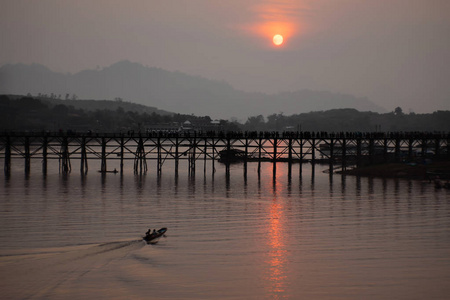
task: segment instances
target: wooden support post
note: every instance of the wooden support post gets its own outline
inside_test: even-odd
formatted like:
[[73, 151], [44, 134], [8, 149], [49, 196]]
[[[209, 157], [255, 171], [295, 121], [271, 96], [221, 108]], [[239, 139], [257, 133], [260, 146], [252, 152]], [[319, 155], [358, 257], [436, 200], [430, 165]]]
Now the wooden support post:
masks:
[[278, 139], [275, 137], [273, 141], [273, 177], [275, 180], [276, 174], [276, 164], [277, 156], [278, 148], [277, 150]]
[[414, 139], [410, 138], [408, 141], [408, 155], [409, 159], [412, 159], [414, 155], [413, 150]]
[[384, 162], [388, 162], [389, 157], [388, 150], [388, 139], [386, 138], [384, 138], [384, 149], [383, 147], [384, 155]]
[[11, 174], [11, 140], [9, 134], [6, 138], [5, 151], [4, 171], [4, 173], [7, 177], [8, 176]]
[[196, 151], [197, 143], [196, 134], [195, 132], [191, 145], [191, 152], [190, 167], [190, 171], [191, 175], [195, 175], [196, 159]]
[[188, 141], [189, 139], [189, 149], [187, 150], [188, 164], [188, 173], [190, 177], [191, 174], [191, 167], [192, 161], [191, 163], [192, 155], [192, 141], [189, 137]]
[[289, 136], [288, 145], [288, 179], [290, 180], [292, 176], [292, 167], [293, 159], [292, 155], [293, 149], [293, 143], [292, 138], [293, 137]]
[[207, 158], [207, 137], [205, 137], [204, 140], [204, 174], [206, 174], [206, 170]]
[[157, 141], [157, 171], [158, 175], [161, 174], [162, 170], [162, 162], [161, 147], [162, 149], [161, 143], [161, 139], [159, 135], [158, 134]]
[[301, 179], [302, 173], [303, 157], [303, 149], [304, 141], [302, 137], [300, 137], [299, 146], [300, 144], [300, 157], [299, 172], [299, 176]]
[[435, 148], [434, 150], [435, 154], [434, 152], [435, 157], [439, 159], [440, 157], [441, 152], [440, 149], [440, 144], [441, 142], [439, 138], [436, 138], [435, 141]]
[[106, 141], [104, 137], [102, 137], [102, 142], [101, 163], [101, 172], [104, 173], [107, 171], [106, 154]]
[[29, 137], [25, 137], [25, 145], [24, 143], [25, 149], [25, 169], [25, 174], [27, 174], [27, 176], [30, 172], [30, 146]]
[[248, 154], [248, 137], [246, 137], [245, 140], [245, 148], [244, 165], [244, 177], [246, 181], [247, 178], [247, 170]]
[[81, 156], [80, 171], [83, 175], [87, 174], [88, 170], [87, 156], [86, 149], [86, 137], [84, 136], [82, 137], [81, 146]]
[[145, 152], [144, 143], [141, 135], [139, 135], [139, 139], [138, 144], [135, 155], [134, 168], [134, 173], [142, 175], [147, 173], [147, 169], [146, 156]]
[[332, 137], [330, 140], [330, 149], [329, 166], [329, 174], [331, 175], [333, 173], [333, 169], [334, 153], [334, 140]]
[[346, 147], [346, 138], [342, 138], [342, 144], [341, 163], [341, 167], [344, 172], [346, 169], [347, 150]]
[[311, 156], [312, 164], [315, 165], [315, 145], [316, 147], [315, 142], [315, 138], [311, 138]]
[[357, 137], [356, 139], [357, 145], [357, 156], [357, 167], [361, 167], [362, 163], [362, 139], [361, 137]]
[[138, 163], [139, 167], [139, 174], [145, 174], [145, 172], [143, 172], [143, 163], [142, 154], [143, 156], [142, 149], [139, 154], [139, 159]]
[[370, 164], [373, 164], [375, 160], [374, 142], [374, 139], [373, 138], [369, 138], [369, 156]]
[[401, 153], [400, 149], [401, 139], [397, 137], [395, 140], [395, 161], [398, 162], [400, 161]]
[[262, 139], [260, 136], [258, 146], [258, 175], [260, 175], [261, 169], [262, 150]]
[[422, 140], [421, 147], [421, 152], [422, 150], [421, 156], [424, 158], [426, 156], [427, 148], [427, 141], [424, 137]]
[[178, 174], [179, 160], [179, 140], [178, 135], [175, 140], [175, 175], [177, 178]]
[[123, 174], [124, 168], [124, 148], [125, 144], [124, 143], [124, 139], [123, 134], [121, 135], [120, 144], [121, 148], [120, 153], [120, 173]]
[[44, 135], [43, 139], [42, 148], [43, 157], [42, 164], [42, 172], [45, 176], [47, 173], [47, 164], [48, 146], [48, 140], [47, 135]]
[[[229, 178], [230, 174], [230, 163], [228, 158], [225, 163], [226, 169], [226, 177]], [[227, 140], [227, 146], [226, 144], [227, 149], [227, 153], [230, 153], [231, 145], [231, 139], [228, 135]]]
[[64, 174], [70, 173], [71, 171], [71, 165], [70, 161], [69, 152], [68, 140], [67, 136], [63, 136], [60, 154], [60, 172], [62, 172]]
[[214, 178], [215, 168], [215, 164], [216, 152], [215, 143], [215, 139], [212, 139], [212, 175]]

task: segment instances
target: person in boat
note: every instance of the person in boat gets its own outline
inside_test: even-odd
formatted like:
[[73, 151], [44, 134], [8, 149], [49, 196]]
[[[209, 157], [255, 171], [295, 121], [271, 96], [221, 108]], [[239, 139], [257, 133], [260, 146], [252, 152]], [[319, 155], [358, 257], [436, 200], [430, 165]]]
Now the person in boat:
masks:
[[149, 228], [145, 235], [148, 236], [150, 235], [151, 231], [151, 229]]
[[153, 229], [152, 235], [156, 235], [157, 234], [156, 229]]

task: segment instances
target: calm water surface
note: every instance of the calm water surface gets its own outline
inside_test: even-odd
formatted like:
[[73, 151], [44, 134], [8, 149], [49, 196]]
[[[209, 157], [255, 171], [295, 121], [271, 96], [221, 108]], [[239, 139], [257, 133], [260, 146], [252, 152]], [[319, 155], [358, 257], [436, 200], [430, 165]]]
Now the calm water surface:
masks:
[[[270, 162], [262, 165], [262, 174], [258, 177], [256, 164], [250, 164], [245, 178], [242, 165], [232, 166], [230, 178], [226, 178], [224, 167], [216, 164], [214, 177], [208, 164], [205, 176], [202, 167], [197, 166], [197, 173], [194, 178], [181, 170], [177, 178], [171, 166], [164, 166], [163, 174], [134, 175], [130, 169], [124, 175], [110, 174], [103, 176], [91, 167], [88, 175], [83, 177], [75, 170], [67, 176], [59, 175], [57, 165], [46, 176], [41, 175], [39, 166], [32, 166], [32, 173], [27, 178], [19, 165], [8, 178], [0, 174], [0, 289], [3, 299], [162, 299], [450, 299], [450, 191], [436, 190], [428, 182], [347, 177], [322, 173], [323, 167], [318, 166], [313, 173], [310, 165], [303, 165], [301, 177], [298, 165], [294, 165], [290, 180], [286, 164], [278, 164], [275, 179]], [[169, 227], [167, 236], [154, 245], [147, 245], [139, 238], [149, 228]]]

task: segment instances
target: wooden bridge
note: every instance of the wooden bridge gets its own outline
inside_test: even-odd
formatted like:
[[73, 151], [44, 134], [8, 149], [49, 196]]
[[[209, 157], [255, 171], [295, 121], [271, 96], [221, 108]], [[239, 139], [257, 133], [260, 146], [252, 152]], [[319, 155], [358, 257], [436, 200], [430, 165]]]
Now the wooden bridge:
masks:
[[101, 160], [101, 172], [110, 172], [107, 167], [109, 161], [120, 161], [118, 172], [123, 173], [125, 163], [133, 163], [134, 172], [138, 174], [147, 173], [149, 169], [148, 161], [156, 161], [154, 171], [161, 173], [168, 160], [173, 161], [176, 174], [181, 160], [188, 161], [189, 174], [196, 173], [196, 162], [203, 161], [203, 171], [206, 172], [208, 162], [214, 173], [216, 162], [221, 161], [226, 165], [226, 172], [229, 173], [230, 160], [224, 158], [222, 154], [237, 151], [241, 154], [238, 160], [243, 163], [245, 173], [248, 163], [258, 163], [258, 173], [261, 172], [261, 162], [266, 161], [273, 162], [273, 172], [276, 173], [276, 163], [285, 162], [289, 164], [289, 173], [293, 163], [327, 163], [331, 172], [335, 169], [371, 163], [432, 158], [433, 159], [450, 159], [450, 133], [367, 133], [263, 132], [188, 132], [180, 133], [152, 132], [133, 134], [107, 133], [82, 134], [57, 132], [49, 133], [19, 133], [10, 132], [0, 134], [0, 160], [4, 160], [4, 173], [10, 175], [12, 162], [19, 160], [24, 160], [24, 170], [27, 175], [30, 171], [32, 160], [40, 160], [42, 164], [42, 172], [47, 174], [48, 160], [58, 160], [60, 173], [68, 173], [72, 171], [74, 163], [78, 164], [80, 173], [87, 174], [90, 160]]

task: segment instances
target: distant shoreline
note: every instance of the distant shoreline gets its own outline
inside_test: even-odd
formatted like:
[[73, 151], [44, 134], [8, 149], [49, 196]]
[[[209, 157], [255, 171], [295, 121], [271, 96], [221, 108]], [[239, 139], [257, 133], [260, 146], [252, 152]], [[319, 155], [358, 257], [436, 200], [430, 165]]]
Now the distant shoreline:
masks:
[[435, 161], [430, 163], [391, 163], [371, 165], [352, 169], [340, 172], [341, 174], [348, 175], [352, 175], [368, 177], [393, 178], [400, 178], [422, 180], [430, 180], [437, 176], [443, 179], [450, 179], [450, 161]]

